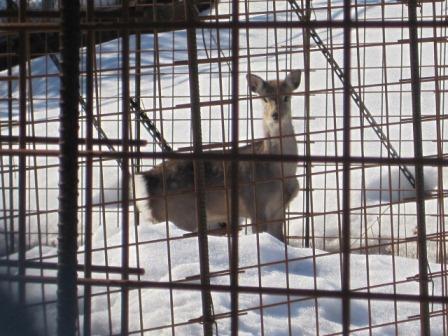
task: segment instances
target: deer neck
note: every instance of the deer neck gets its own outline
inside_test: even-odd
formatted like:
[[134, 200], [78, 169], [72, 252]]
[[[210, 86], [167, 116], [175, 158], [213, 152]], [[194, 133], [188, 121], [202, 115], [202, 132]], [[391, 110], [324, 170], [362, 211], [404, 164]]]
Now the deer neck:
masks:
[[[264, 123], [264, 131], [265, 135], [264, 146], [266, 152], [270, 154], [293, 155], [298, 155], [298, 148], [293, 127], [291, 117], [282, 118], [281, 123], [270, 121]], [[295, 175], [296, 167], [297, 166], [296, 162], [286, 162], [283, 164], [284, 176], [291, 176]]]
[[292, 155], [297, 154], [297, 146], [294, 129], [292, 123], [291, 118], [282, 118], [280, 123], [269, 120], [264, 123], [265, 148], [269, 153], [274, 154], [283, 154]]

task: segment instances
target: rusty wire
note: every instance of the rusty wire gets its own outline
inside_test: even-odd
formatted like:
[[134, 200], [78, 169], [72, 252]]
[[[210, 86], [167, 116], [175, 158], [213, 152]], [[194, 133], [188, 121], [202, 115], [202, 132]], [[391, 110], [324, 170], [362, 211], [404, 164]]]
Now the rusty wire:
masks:
[[[338, 334], [367, 331], [371, 333], [382, 326], [391, 325], [398, 334], [399, 325], [418, 320], [423, 334], [429, 334], [432, 319], [440, 315], [447, 326], [448, 273], [446, 269], [446, 246], [444, 169], [448, 164], [444, 135], [446, 100], [446, 57], [440, 50], [448, 41], [440, 32], [447, 24], [447, 17], [437, 11], [434, 2], [422, 4], [433, 11], [419, 15], [416, 1], [374, 4], [344, 1], [343, 5], [314, 6], [308, 1], [294, 2], [306, 12], [305, 20], [295, 20], [295, 8], [274, 12], [287, 15], [288, 21], [254, 22], [239, 12], [238, 1], [229, 1], [233, 10], [229, 15], [211, 14], [197, 20], [193, 12], [179, 19], [161, 21], [154, 12], [150, 21], [142, 14], [153, 4], [127, 1], [104, 12], [95, 7], [92, 0], [79, 13], [79, 18], [66, 16], [59, 22], [59, 17], [67, 7], [56, 10], [32, 10], [21, 0], [15, 10], [0, 10], [0, 37], [17, 38], [17, 49], [10, 41], [0, 55], [10, 67], [0, 78], [0, 83], [7, 83], [10, 93], [0, 101], [8, 106], [8, 118], [0, 123], [0, 155], [8, 157], [9, 166], [1, 160], [2, 186], [9, 186], [10, 191], [2, 190], [2, 241], [10, 252], [19, 252], [17, 261], [6, 257], [0, 265], [10, 271], [0, 275], [0, 280], [18, 285], [19, 301], [26, 307], [26, 283], [42, 283], [41, 292], [45, 293], [44, 285], [58, 283], [58, 278], [46, 275], [46, 271], [58, 268], [61, 273], [59, 283], [60, 296], [59, 335], [80, 334], [76, 300], [83, 299], [83, 335], [92, 333], [91, 299], [97, 296], [106, 297], [109, 334], [114, 334], [111, 296], [120, 293], [120, 334], [133, 334], [168, 329], [174, 334], [179, 326], [204, 323], [204, 335], [212, 335], [213, 320], [229, 320], [232, 335], [237, 335], [241, 318], [251, 311], [261, 311], [260, 334], [266, 336], [264, 314], [270, 307], [283, 305], [288, 308], [286, 331], [292, 336], [294, 317], [289, 307], [298, 300], [309, 301], [314, 305], [316, 334], [320, 334], [319, 298], [336, 298], [342, 301], [342, 330]], [[304, 193], [302, 211], [288, 211], [288, 219], [302, 222], [303, 230], [289, 235], [289, 240], [313, 250], [313, 255], [298, 260], [311, 261], [315, 270], [320, 257], [339, 255], [341, 267], [341, 290], [319, 290], [315, 271], [313, 289], [300, 289], [288, 279], [286, 288], [263, 287], [262, 268], [271, 265], [288, 265], [298, 259], [289, 258], [286, 246], [283, 261], [262, 262], [259, 255], [257, 265], [239, 265], [239, 234], [252, 228], [253, 223], [239, 223], [237, 198], [238, 188], [238, 161], [271, 161], [297, 162], [300, 171], [297, 175]], [[135, 233], [135, 242], [131, 242], [129, 219], [135, 215], [135, 222], [142, 224], [138, 213], [131, 213], [129, 191], [134, 189], [133, 174], [163, 160], [195, 160], [197, 169], [198, 220], [205, 221], [201, 165], [204, 160], [230, 161], [229, 218], [231, 225], [229, 241], [229, 269], [209, 271], [206, 229], [203, 224], [199, 233], [176, 237], [167, 232], [166, 238], [144, 240]], [[240, 105], [248, 104], [251, 115], [244, 120], [251, 125], [259, 121], [252, 112], [252, 97], [241, 95], [240, 60], [251, 62], [275, 56], [276, 69], [265, 70], [271, 78], [279, 75], [278, 55], [304, 58], [305, 90], [294, 95], [304, 103], [304, 116], [294, 116], [306, 125], [295, 134], [304, 155], [240, 154], [237, 147], [254, 141], [254, 134], [246, 139], [239, 138]], [[56, 149], [57, 139], [53, 136], [34, 135], [36, 128], [65, 122], [63, 118], [33, 119], [34, 104], [52, 104], [58, 97], [32, 97], [32, 81], [64, 76], [64, 72], [33, 74], [30, 66], [34, 58], [56, 52], [49, 41], [53, 32], [71, 33], [70, 24], [78, 26], [87, 59], [81, 74], [86, 80], [86, 87], [78, 90], [75, 85], [60, 96], [76, 93], [68, 107], [77, 111], [79, 97], [85, 97], [85, 116], [72, 115], [71, 125], [85, 121], [88, 126], [79, 137], [68, 140], [71, 149]], [[61, 196], [70, 194], [67, 207], [76, 205], [74, 193], [81, 192], [86, 203], [76, 208], [83, 215], [80, 225], [62, 226], [59, 267], [53, 260], [56, 255], [41, 256], [35, 260], [28, 260], [25, 255], [32, 235], [48, 241], [40, 226], [34, 231], [27, 227], [29, 220], [36, 216], [40, 222], [58, 210], [37, 204], [37, 209], [30, 209], [30, 198], [39, 198], [38, 189], [52, 189], [42, 181], [27, 185], [27, 175], [57, 167], [53, 161], [44, 164], [37, 159], [61, 157], [62, 163], [76, 155], [80, 158], [67, 163], [66, 172], [80, 166], [81, 185], [63, 190], [70, 178], [61, 176]], [[167, 244], [168, 265], [171, 269], [171, 243], [199, 235], [201, 271], [181, 279], [174, 279], [170, 268], [168, 282], [147, 281], [140, 278], [145, 267], [138, 258], [136, 267], [129, 266], [130, 253], [163, 242]], [[391, 183], [391, 167], [415, 166], [415, 197], [400, 201], [389, 200], [376, 205], [366, 204], [367, 169], [378, 168], [389, 176], [389, 199], [395, 191]], [[365, 155], [370, 141], [364, 138], [370, 127], [350, 104], [352, 91], [367, 102], [370, 95], [380, 95], [386, 102], [374, 116], [383, 136], [393, 138], [398, 153], [410, 153], [404, 146], [413, 147], [413, 156]], [[210, 65], [209, 75], [218, 70], [220, 95], [200, 96], [196, 75], [190, 77], [190, 91], [184, 95], [162, 90], [161, 77], [180, 75], [187, 64], [191, 74], [200, 65]], [[248, 40], [240, 42], [240, 32], [254, 29], [304, 30], [302, 42], [254, 49]], [[150, 326], [144, 321], [142, 296], [147, 288], [167, 289], [170, 294], [170, 323]], [[313, 66], [313, 57], [318, 57], [319, 48], [311, 43], [310, 30], [321, 33], [327, 28], [328, 50], [343, 57], [343, 69], [354, 69], [345, 73], [346, 83], [338, 87], [332, 67]], [[160, 53], [174, 51], [178, 46], [165, 50], [157, 44], [160, 31], [188, 30], [188, 60], [162, 61]], [[189, 290], [202, 292], [202, 316], [186, 321], [179, 321], [174, 305], [175, 290]], [[206, 50], [207, 58], [197, 59], [195, 31], [230, 29], [233, 40], [227, 56], [217, 34], [216, 49]], [[377, 284], [370, 282], [369, 254], [391, 248], [393, 281]], [[140, 116], [130, 115], [131, 103], [144, 101], [148, 107], [137, 105], [160, 130], [158, 142], [176, 151], [158, 151], [140, 130]], [[396, 255], [408, 255], [407, 247], [418, 246], [419, 274], [405, 279], [396, 279]], [[164, 133], [164, 124], [190, 120], [184, 112], [192, 109], [194, 141], [175, 142], [172, 134]], [[104, 199], [106, 169], [120, 161], [121, 200], [109, 202]], [[350, 255], [363, 252], [366, 256], [367, 285], [354, 289], [350, 282]], [[394, 301], [396, 314], [389, 323], [374, 324], [370, 304], [376, 300]], [[121, 37], [120, 65], [104, 69], [97, 63], [117, 52], [102, 49], [94, 43]], [[354, 328], [350, 324], [350, 304], [353, 299], [366, 300], [368, 305], [368, 325]], [[372, 214], [389, 219], [392, 236], [379, 237], [374, 243], [367, 236]], [[223, 143], [201, 139], [201, 118], [211, 123], [221, 122]], [[96, 137], [92, 124], [97, 118], [99, 125], [115, 121], [120, 127], [120, 139]], [[410, 46], [410, 61], [392, 65], [386, 62], [386, 52], [397, 46]], [[391, 109], [388, 102], [394, 94], [404, 96], [408, 88], [412, 93], [412, 112]], [[139, 291], [139, 330], [130, 330], [129, 298], [132, 291]], [[229, 293], [231, 311], [215, 314], [212, 310], [212, 295], [217, 292]], [[403, 301], [420, 303], [420, 315], [399, 320], [397, 304]], [[99, 215], [104, 226], [104, 247], [92, 246], [93, 217]], [[437, 187], [429, 194], [424, 190], [423, 167], [437, 167]], [[121, 84], [112, 98], [101, 92], [102, 79], [119, 74]], [[155, 43], [150, 52], [155, 56], [152, 64], [145, 62], [141, 34], [153, 33]], [[394, 234], [393, 225], [400, 225], [400, 217], [417, 219], [417, 231]], [[422, 114], [421, 92], [434, 92], [435, 114]], [[382, 64], [373, 67], [362, 62], [362, 53], [382, 49]], [[353, 18], [353, 11], [380, 6], [382, 16], [371, 19]], [[258, 269], [257, 287], [239, 285], [239, 276], [252, 269]], [[427, 250], [430, 243], [437, 243], [437, 262], [443, 266], [435, 271], [429, 268]], [[93, 202], [94, 167], [100, 167], [100, 191], [103, 195], [98, 205]], [[107, 231], [114, 225], [121, 225], [122, 239], [118, 245], [107, 243]], [[398, 284], [419, 282], [419, 295], [397, 294]], [[376, 28], [384, 34], [379, 42], [360, 42], [362, 32]], [[361, 217], [360, 246], [352, 246], [353, 214]], [[340, 240], [339, 250], [318, 254], [313, 249], [322, 241], [324, 249], [330, 239]], [[250, 293], [259, 300], [252, 308], [241, 308], [239, 302], [241, 293]], [[429, 46], [434, 49], [432, 64], [422, 64], [418, 48]], [[77, 47], [73, 36], [71, 55], [62, 54], [63, 66], [74, 65]], [[338, 233], [317, 233], [319, 223], [330, 226], [330, 218], [335, 218]], [[405, 11], [401, 17], [386, 18], [384, 12], [391, 6], [401, 6]], [[146, 96], [141, 80], [152, 76], [155, 96]], [[48, 45], [42, 50], [33, 50], [30, 40], [37, 33]], [[310, 81], [317, 73], [326, 76], [326, 83], [317, 89], [311, 89]], [[383, 77], [376, 84], [365, 82], [369, 70], [382, 71]], [[108, 252], [122, 250], [120, 266], [110, 266]], [[383, 37], [387, 28], [403, 32], [402, 38], [394, 42]], [[312, 111], [315, 97], [325, 99], [328, 112]], [[424, 125], [436, 125], [436, 135], [430, 139], [421, 138]], [[438, 278], [442, 281], [441, 296], [430, 293], [431, 281]], [[85, 248], [84, 261], [76, 250], [77, 226]], [[405, 74], [398, 82], [387, 79], [388, 70], [395, 68]], [[286, 295], [286, 299], [274, 304], [265, 302], [264, 294]], [[229, 285], [210, 285], [210, 278], [230, 277]], [[221, 118], [204, 117], [203, 110], [220, 108]], [[364, 194], [360, 206], [349, 204], [352, 193]], [[107, 111], [101, 105], [101, 100], [115, 99], [120, 102]], [[426, 232], [428, 217], [437, 221], [437, 232]], [[336, 100], [343, 98], [344, 116], [336, 115]], [[98, 265], [92, 261], [93, 253], [102, 253], [105, 265]], [[331, 14], [337, 10], [344, 10], [344, 20], [331, 20]], [[309, 20], [315, 12], [328, 14], [328, 20]], [[324, 145], [326, 155], [313, 154], [313, 145]], [[344, 31], [343, 43], [333, 41], [334, 31]], [[67, 225], [77, 217], [72, 211], [60, 222]], [[425, 211], [425, 201], [436, 202], [437, 210]], [[11, 84], [18, 81], [19, 95], [13, 97]], [[352, 176], [361, 176], [361, 186], [351, 185]], [[401, 138], [412, 127], [414, 131], [413, 140]], [[329, 195], [335, 195], [336, 208], [326, 203]], [[421, 69], [434, 69], [434, 74], [421, 77]], [[429, 144], [437, 148], [426, 156], [423, 148]], [[394, 289], [389, 294], [374, 291], [389, 286]], [[116, 223], [106, 217], [109, 212], [116, 211]], [[418, 35], [423, 29], [431, 30], [432, 37]], [[40, 276], [28, 275], [30, 269], [40, 269]], [[14, 173], [18, 173], [18, 185], [11, 187]], [[121, 205], [121, 211], [106, 209], [113, 204]], [[361, 146], [360, 154], [350, 151], [353, 145]], [[314, 178], [325, 178], [324, 185], [316, 185]], [[402, 208], [403, 203], [414, 206], [408, 213]], [[83, 288], [83, 295], [76, 295], [76, 285]], [[12, 74], [11, 69], [15, 61], [19, 71]], [[12, 200], [13, 191], [19, 195], [18, 202]], [[131, 36], [135, 36], [135, 49], [130, 45]], [[46, 307], [52, 303], [42, 299], [41, 306]], [[323, 210], [318, 195], [324, 195]], [[251, 14], [268, 15], [267, 10]], [[391, 129], [400, 129], [397, 138]], [[260, 242], [257, 236], [257, 250], [260, 254]], [[232, 131], [226, 134], [225, 123]], [[434, 310], [433, 303], [443, 304]], [[129, 61], [135, 55], [135, 66]], [[222, 152], [209, 152], [218, 147]], [[211, 69], [217, 62], [219, 70]], [[229, 93], [223, 94], [226, 85]]]

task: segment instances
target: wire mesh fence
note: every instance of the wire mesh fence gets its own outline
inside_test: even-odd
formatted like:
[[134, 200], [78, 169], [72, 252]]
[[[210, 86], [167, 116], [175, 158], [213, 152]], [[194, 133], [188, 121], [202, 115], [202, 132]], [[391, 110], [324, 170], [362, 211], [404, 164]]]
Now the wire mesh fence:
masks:
[[[29, 317], [33, 334], [165, 335], [361, 335], [448, 334], [445, 205], [445, 153], [447, 1], [227, 1], [128, 1], [108, 0], [52, 1], [0, 0], [0, 234], [0, 288], [17, 304], [19, 316]], [[0, 311], [2, 324], [19, 332], [20, 325]]]

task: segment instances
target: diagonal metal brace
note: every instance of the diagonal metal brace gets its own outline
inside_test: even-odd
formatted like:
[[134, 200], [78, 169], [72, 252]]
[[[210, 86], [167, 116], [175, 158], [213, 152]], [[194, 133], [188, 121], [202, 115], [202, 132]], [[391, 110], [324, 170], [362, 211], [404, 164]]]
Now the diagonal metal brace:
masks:
[[138, 101], [135, 97], [130, 97], [130, 103], [131, 111], [135, 113], [140, 121], [144, 127], [164, 152], [172, 152], [172, 148], [168, 144], [154, 124], [144, 111], [142, 110]]
[[[353, 100], [356, 104], [364, 117], [376, 133], [384, 147], [385, 147], [391, 158], [399, 158], [399, 155], [390, 142], [386, 135], [376, 121], [352, 85], [348, 83], [350, 94]], [[345, 76], [343, 71], [333, 57], [330, 51], [326, 46], [314, 28], [310, 27], [309, 30], [310, 35], [320, 50], [335, 73], [343, 84], [347, 84]], [[306, 16], [304, 10], [297, 4], [296, 0], [288, 0], [300, 21], [306, 21]], [[413, 188], [415, 188], [415, 178], [406, 165], [399, 165], [399, 168]]]
[[[93, 116], [92, 121], [101, 139], [105, 140], [106, 144], [106, 145], [111, 152], [115, 152], [116, 151], [112, 144], [107, 140], [109, 140], [106, 134], [102, 128], [101, 127], [98, 120], [95, 116]], [[52, 53], [48, 55], [60, 73], [61, 69], [61, 65], [58, 57], [54, 53]], [[79, 104], [80, 104], [83, 111], [86, 112], [87, 110], [87, 106], [85, 101], [83, 97], [81, 95], [79, 98]], [[118, 158], [116, 160], [119, 166], [121, 167], [122, 163], [122, 159]]]
[[[106, 145], [110, 151], [114, 152], [116, 151], [112, 144], [108, 141], [109, 139], [104, 131], [101, 127], [97, 118], [94, 115], [92, 119], [95, 127], [101, 139], [106, 140]], [[59, 73], [61, 73], [61, 65], [60, 61], [58, 57], [55, 53], [49, 53], [49, 56]], [[7, 0], [8, 7], [14, 9], [12, 10], [18, 11], [18, 7], [16, 3], [12, 0]], [[79, 97], [79, 102], [84, 112], [88, 111], [87, 110], [86, 102], [82, 96]], [[117, 162], [121, 168], [122, 160], [118, 158]], [[41, 40], [41, 38], [38, 34], [37, 39]], [[42, 42], [44, 41], [39, 41]]]

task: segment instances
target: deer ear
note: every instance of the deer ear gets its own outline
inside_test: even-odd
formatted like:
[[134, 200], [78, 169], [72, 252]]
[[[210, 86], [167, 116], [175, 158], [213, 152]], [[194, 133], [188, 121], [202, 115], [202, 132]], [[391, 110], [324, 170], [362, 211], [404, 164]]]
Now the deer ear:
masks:
[[263, 95], [265, 91], [265, 87], [266, 85], [265, 81], [261, 78], [255, 75], [251, 74], [247, 74], [247, 76], [246, 77], [251, 91], [256, 93], [260, 95]]
[[299, 70], [294, 70], [290, 72], [285, 79], [285, 81], [290, 90], [292, 91], [296, 89], [297, 89], [300, 84], [301, 80], [301, 71]]

